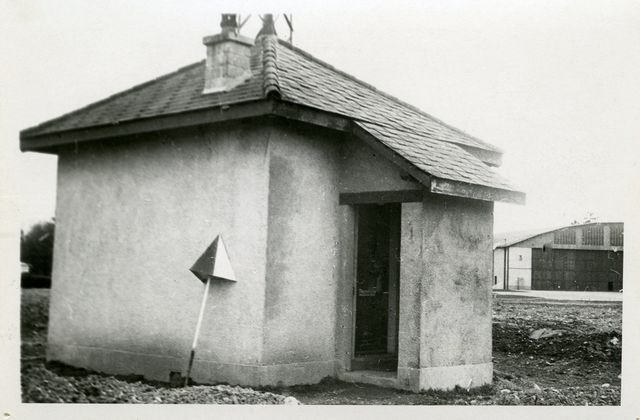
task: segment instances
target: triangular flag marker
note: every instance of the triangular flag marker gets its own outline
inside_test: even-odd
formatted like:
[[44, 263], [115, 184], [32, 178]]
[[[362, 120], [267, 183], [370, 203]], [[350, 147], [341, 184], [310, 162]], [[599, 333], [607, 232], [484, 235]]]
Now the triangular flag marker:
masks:
[[237, 281], [224, 243], [221, 235], [218, 235], [201, 256], [196, 261], [190, 269], [191, 272], [203, 282], [210, 278], [214, 278], [231, 281]]
[[231, 281], [236, 281], [235, 274], [231, 265], [226, 247], [221, 237], [219, 237], [214, 266], [213, 274], [214, 278], [225, 279]]
[[236, 282], [236, 278], [225, 246], [221, 235], [218, 235], [201, 256], [200, 256], [189, 270], [205, 284], [205, 287], [191, 350], [185, 381], [185, 388], [188, 384], [193, 363], [198, 339], [200, 331], [209, 290], [211, 280], [216, 279], [226, 280]]

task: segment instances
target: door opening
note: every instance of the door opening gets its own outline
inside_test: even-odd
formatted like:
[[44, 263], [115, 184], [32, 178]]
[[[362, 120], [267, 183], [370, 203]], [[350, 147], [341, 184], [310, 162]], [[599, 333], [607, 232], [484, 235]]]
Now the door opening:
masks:
[[352, 361], [352, 370], [397, 370], [398, 341], [400, 234], [400, 202], [382, 205], [374, 204], [358, 205], [357, 211], [356, 270], [355, 299], [355, 320], [354, 357]]

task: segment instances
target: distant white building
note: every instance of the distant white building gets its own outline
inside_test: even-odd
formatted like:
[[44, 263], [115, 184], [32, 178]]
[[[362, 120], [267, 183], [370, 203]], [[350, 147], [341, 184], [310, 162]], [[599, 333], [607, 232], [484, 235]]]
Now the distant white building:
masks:
[[622, 289], [624, 223], [589, 223], [581, 225], [570, 226], [548, 231], [519, 232], [496, 236], [494, 243], [493, 274], [493, 289], [518, 290], [569, 290], [592, 291], [617, 291]]

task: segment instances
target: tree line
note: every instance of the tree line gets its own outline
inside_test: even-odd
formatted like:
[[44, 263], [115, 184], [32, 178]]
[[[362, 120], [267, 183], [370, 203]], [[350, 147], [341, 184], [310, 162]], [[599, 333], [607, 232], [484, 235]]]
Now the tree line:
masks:
[[22, 262], [29, 264], [30, 268], [30, 274], [35, 275], [50, 276], [52, 267], [53, 247], [55, 231], [55, 221], [52, 219], [51, 221], [41, 222], [34, 225], [30, 228], [26, 234], [21, 229], [20, 257]]

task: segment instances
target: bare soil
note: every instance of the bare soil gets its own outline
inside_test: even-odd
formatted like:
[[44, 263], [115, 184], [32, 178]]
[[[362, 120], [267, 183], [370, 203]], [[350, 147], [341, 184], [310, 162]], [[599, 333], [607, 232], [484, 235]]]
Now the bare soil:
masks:
[[[493, 317], [493, 344], [494, 384], [468, 390], [458, 388], [451, 391], [429, 391], [420, 394], [362, 384], [353, 384], [327, 379], [316, 385], [256, 390], [225, 385], [180, 387], [145, 380], [139, 376], [119, 377], [91, 372], [62, 365], [45, 363], [49, 289], [23, 289], [21, 316], [22, 354], [22, 393], [24, 402], [177, 403], [268, 404], [296, 403], [290, 396], [306, 404], [391, 404], [522, 405], [620, 405], [621, 342], [622, 304], [618, 302], [562, 302], [497, 294], [494, 298]], [[536, 340], [528, 338], [531, 332], [541, 328], [562, 331], [557, 336]]]

